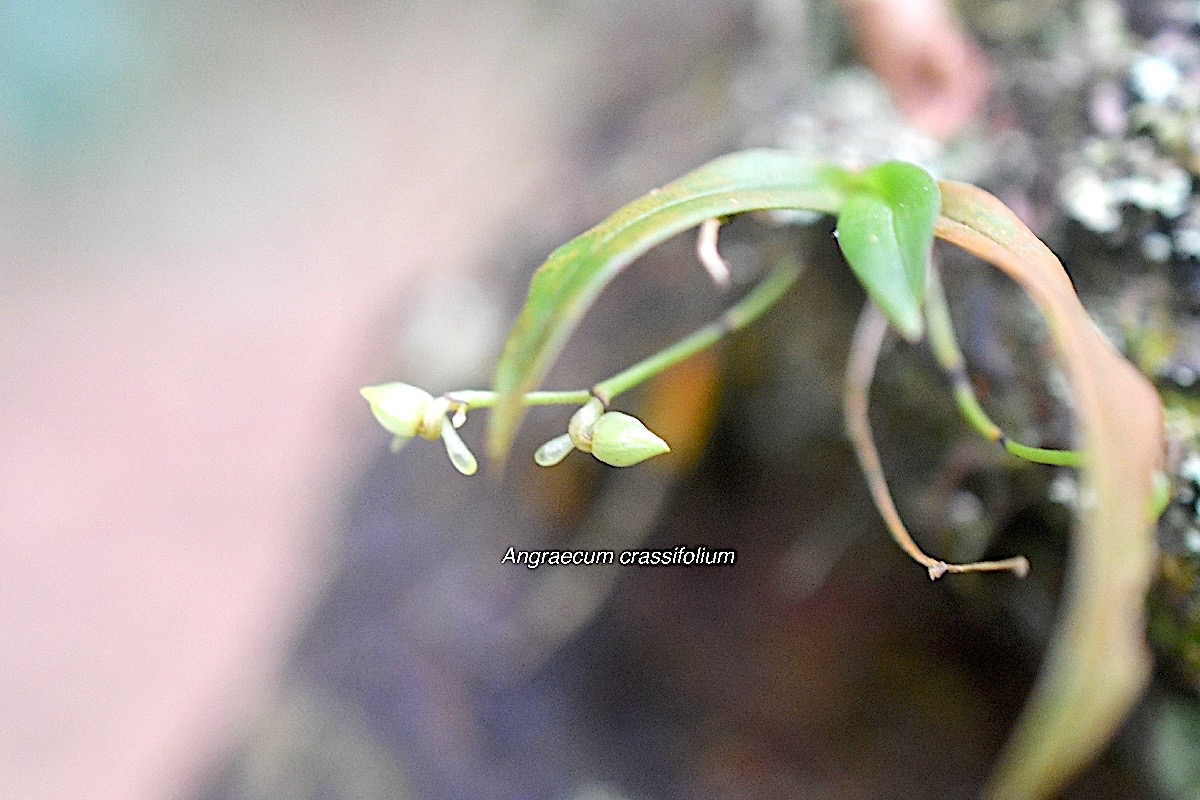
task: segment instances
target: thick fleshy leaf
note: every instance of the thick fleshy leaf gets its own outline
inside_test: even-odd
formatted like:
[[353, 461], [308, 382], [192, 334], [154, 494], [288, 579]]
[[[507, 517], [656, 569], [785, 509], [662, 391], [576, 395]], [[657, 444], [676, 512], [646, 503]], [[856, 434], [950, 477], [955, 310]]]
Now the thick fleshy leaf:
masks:
[[867, 170], [854, 181], [854, 189], [838, 216], [837, 231], [839, 246], [864, 289], [897, 330], [909, 341], [919, 340], [924, 333], [923, 308], [927, 262], [941, 201], [937, 183], [922, 168], [903, 162], [886, 162]]
[[1162, 468], [1165, 446], [1161, 404], [1148, 381], [1110, 346], [1087, 315], [1058, 259], [999, 200], [972, 186], [942, 182], [942, 215], [937, 224], [936, 235], [995, 265], [1021, 286], [1041, 309], [1069, 381], [1084, 448], [1080, 517], [1073, 535], [1070, 568], [1056, 630], [1035, 689], [1008, 744], [986, 793], [988, 800], [1039, 800], [1053, 796], [1105, 746], [1142, 692], [1150, 677], [1150, 657], [1145, 636], [1144, 598], [1156, 565], [1152, 516], [1153, 476]]
[[497, 460], [506, 454], [522, 415], [521, 396], [537, 387], [556, 356], [603, 288], [627, 265], [656, 245], [709, 219], [762, 209], [801, 209], [832, 214], [841, 207], [844, 197], [843, 189], [849, 177], [844, 171], [787, 151], [749, 150], [722, 157], [625, 206], [596, 227], [558, 248], [534, 275], [525, 305], [502, 351], [493, 383], [499, 398], [490, 420], [488, 447], [490, 455]]
[[909, 341], [918, 341], [923, 334], [924, 326], [920, 300], [912, 290], [904, 270], [890, 207], [879, 197], [870, 193], [860, 193], [849, 197], [838, 218], [837, 231], [839, 245], [847, 261], [867, 293], [896, 329]]
[[893, 221], [900, 250], [901, 258], [911, 291], [923, 302], [927, 274], [926, 267], [934, 235], [934, 228], [941, 212], [941, 198], [939, 185], [925, 170], [911, 163], [892, 161], [876, 165], [864, 173], [864, 180], [873, 187], [888, 204], [894, 215]]

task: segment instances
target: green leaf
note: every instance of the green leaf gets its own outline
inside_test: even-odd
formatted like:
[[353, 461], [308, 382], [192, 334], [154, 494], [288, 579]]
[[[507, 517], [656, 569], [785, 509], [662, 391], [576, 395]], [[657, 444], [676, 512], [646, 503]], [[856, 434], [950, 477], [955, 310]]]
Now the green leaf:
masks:
[[841, 170], [787, 151], [751, 150], [724, 156], [627, 205], [595, 227], [557, 249], [534, 275], [526, 302], [503, 349], [493, 383], [499, 398], [489, 423], [488, 448], [493, 459], [501, 459], [508, 450], [523, 413], [521, 397], [536, 388], [577, 325], [604, 287], [625, 267], [654, 246], [709, 219], [762, 209], [800, 209], [833, 214], [842, 206], [849, 175]]
[[911, 341], [920, 340], [924, 331], [923, 308], [927, 261], [941, 202], [938, 186], [924, 170], [912, 164], [892, 161], [868, 169], [852, 183], [852, 192], [838, 216], [837, 233], [840, 248], [867, 293], [904, 337]]

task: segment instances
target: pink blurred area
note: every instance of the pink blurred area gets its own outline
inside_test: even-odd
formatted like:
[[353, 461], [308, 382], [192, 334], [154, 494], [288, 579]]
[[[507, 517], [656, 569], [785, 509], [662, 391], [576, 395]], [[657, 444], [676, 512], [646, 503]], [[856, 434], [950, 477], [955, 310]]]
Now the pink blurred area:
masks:
[[17, 798], [161, 798], [181, 795], [255, 711], [330, 563], [332, 519], [376, 437], [356, 388], [386, 376], [388, 316], [400, 294], [427, 299], [489, 255], [490, 243], [518, 207], [549, 184], [571, 100], [562, 88], [589, 66], [590, 50], [509, 4], [150, 4], [135, 13], [89, 2], [59, 7], [26, 2], [7, 5], [8, 40], [26, 48], [0, 60], [9, 86], [0, 124], [0, 453], [0, 640], [0, 796]]
[[[495, 299], [488, 291], [460, 293], [491, 262], [514, 221], [576, 186], [580, 120], [598, 108], [620, 109], [623, 96], [700, 88], [691, 105], [715, 105], [698, 66], [724, 43], [742, 4], [605, 2], [327, 3], [120, 4], [103, 0], [8, 0], [0, 10], [0, 613], [0, 797], [147, 800], [187, 796], [270, 698], [287, 652], [335, 564], [337, 522], [366, 461], [384, 442], [356, 389], [393, 377], [393, 357], [485, 374], [496, 342], [468, 331], [411, 330], [412, 317], [435, 319], [462, 297]], [[642, 131], [666, 173], [707, 158], [718, 134], [688, 142], [662, 132], [697, 130], [690, 107], [666, 101]], [[477, 304], [466, 315], [479, 327], [487, 312]]]

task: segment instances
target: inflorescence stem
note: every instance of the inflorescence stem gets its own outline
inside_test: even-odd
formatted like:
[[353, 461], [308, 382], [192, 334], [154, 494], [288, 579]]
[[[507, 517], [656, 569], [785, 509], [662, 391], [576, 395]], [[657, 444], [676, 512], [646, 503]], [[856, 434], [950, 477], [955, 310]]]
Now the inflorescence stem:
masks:
[[1057, 466], [1081, 467], [1081, 455], [1078, 451], [1046, 449], [1024, 445], [1008, 437], [1003, 430], [990, 419], [976, 397], [967, 372], [964, 358], [955, 336], [944, 291], [936, 269], [930, 269], [928, 274], [926, 300], [926, 314], [930, 346], [939, 365], [952, 382], [953, 395], [963, 417], [978, 434], [987, 440], [998, 444], [1011, 454], [1027, 461]]
[[[528, 406], [561, 405], [582, 405], [595, 396], [606, 406], [619, 395], [714, 344], [726, 335], [741, 329], [755, 321], [774, 305], [798, 279], [801, 269], [794, 261], [784, 259], [762, 282], [715, 321], [699, 329], [678, 342], [598, 383], [590, 390], [529, 392], [524, 396], [523, 403]], [[489, 390], [458, 390], [443, 395], [456, 409], [463, 411], [494, 406], [499, 395]]]
[[703, 327], [671, 346], [595, 385], [591, 392], [607, 405], [616, 396], [711, 346], [725, 336], [750, 324], [772, 307], [798, 279], [801, 269], [794, 261], [785, 259], [779, 263], [765, 279], [749, 293], [724, 313], [721, 318]]

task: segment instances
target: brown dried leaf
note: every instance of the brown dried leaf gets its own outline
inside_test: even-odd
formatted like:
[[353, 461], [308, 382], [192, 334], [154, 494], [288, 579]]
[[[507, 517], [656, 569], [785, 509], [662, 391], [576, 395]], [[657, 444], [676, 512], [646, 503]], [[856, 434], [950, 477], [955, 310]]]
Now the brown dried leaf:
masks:
[[1053, 253], [996, 198], [970, 185], [941, 182], [943, 205], [935, 235], [993, 264], [1021, 286], [1044, 313], [1069, 382], [1085, 450], [1081, 492], [1081, 514], [1073, 536], [1070, 568], [1058, 625], [1035, 689], [1008, 743], [986, 793], [988, 800], [1036, 800], [1053, 796], [1106, 745], [1144, 689], [1150, 675], [1150, 658], [1146, 642], [1143, 601], [1156, 563], [1151, 511], [1153, 473], [1161, 469], [1165, 445], [1160, 401], [1148, 381], [1113, 349], [1087, 316], [1065, 271]]

